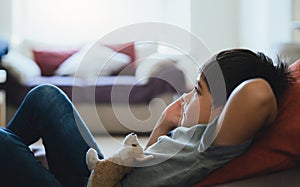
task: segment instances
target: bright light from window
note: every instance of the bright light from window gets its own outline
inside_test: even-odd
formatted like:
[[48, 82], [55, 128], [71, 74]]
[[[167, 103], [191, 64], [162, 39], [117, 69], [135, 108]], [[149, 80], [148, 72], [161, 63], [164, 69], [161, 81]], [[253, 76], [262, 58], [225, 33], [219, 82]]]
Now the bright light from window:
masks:
[[49, 42], [61, 42], [65, 43], [80, 42], [84, 42], [100, 38], [105, 34], [126, 25], [142, 22], [156, 22], [169, 23], [188, 30], [190, 29], [190, 0], [184, 0], [110, 0], [24, 0], [14, 0], [13, 15], [14, 27], [13, 29], [14, 37], [26, 39], [30, 39]]

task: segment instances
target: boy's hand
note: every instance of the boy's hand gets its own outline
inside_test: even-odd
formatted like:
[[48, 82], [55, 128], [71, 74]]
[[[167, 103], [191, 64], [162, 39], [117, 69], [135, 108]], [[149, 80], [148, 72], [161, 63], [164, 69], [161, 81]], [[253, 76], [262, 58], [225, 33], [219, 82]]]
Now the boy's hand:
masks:
[[156, 142], [159, 136], [165, 135], [171, 130], [172, 130], [180, 125], [182, 117], [182, 106], [183, 100], [182, 102], [182, 97], [180, 97], [168, 106], [162, 113], [162, 114], [155, 127], [151, 134], [147, 144], [146, 145], [145, 149], [146, 149], [150, 146]]
[[173, 102], [168, 106], [166, 108], [163, 112], [162, 115], [162, 119], [164, 124], [169, 126], [170, 130], [175, 128], [179, 126], [181, 122], [182, 116], [182, 99], [181, 97], [179, 98]]

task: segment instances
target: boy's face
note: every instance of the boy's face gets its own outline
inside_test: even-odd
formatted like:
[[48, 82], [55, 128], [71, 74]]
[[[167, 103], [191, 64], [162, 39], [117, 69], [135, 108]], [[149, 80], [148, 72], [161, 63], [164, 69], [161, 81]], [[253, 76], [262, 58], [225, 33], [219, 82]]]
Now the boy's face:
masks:
[[196, 124], [207, 124], [210, 120], [211, 113], [212, 107], [213, 102], [212, 97], [207, 84], [203, 76], [199, 75], [196, 82], [195, 87], [193, 90], [188, 93], [183, 95], [182, 97], [182, 101], [183, 113], [181, 124], [183, 126], [188, 127], [192, 126]]

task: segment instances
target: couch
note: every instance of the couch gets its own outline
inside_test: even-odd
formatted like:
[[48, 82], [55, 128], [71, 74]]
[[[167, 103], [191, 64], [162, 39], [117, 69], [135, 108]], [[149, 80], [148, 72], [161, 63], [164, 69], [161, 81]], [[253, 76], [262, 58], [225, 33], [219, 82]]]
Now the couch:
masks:
[[141, 45], [137, 42], [131, 42], [119, 44], [103, 44], [98, 41], [82, 45], [64, 46], [59, 46], [33, 41], [25, 41], [17, 47], [11, 47], [7, 55], [2, 56], [1, 68], [6, 69], [7, 73], [7, 82], [0, 87], [6, 91], [7, 99], [7, 119], [11, 118], [27, 92], [37, 85], [47, 83], [53, 84], [61, 88], [73, 102], [83, 119], [94, 134], [113, 133], [126, 133], [131, 131], [144, 132], [150, 131], [153, 127], [161, 112], [167, 104], [173, 101], [174, 97], [187, 91], [186, 84], [186, 78], [183, 71], [176, 64], [176, 60], [171, 58], [165, 58], [157, 52], [157, 44], [149, 44]]

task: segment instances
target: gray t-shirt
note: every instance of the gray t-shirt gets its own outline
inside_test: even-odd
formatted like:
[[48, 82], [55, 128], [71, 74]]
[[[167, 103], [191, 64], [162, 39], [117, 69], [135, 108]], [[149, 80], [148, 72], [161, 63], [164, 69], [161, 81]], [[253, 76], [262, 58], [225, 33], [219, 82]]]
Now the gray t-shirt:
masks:
[[201, 180], [214, 170], [222, 166], [245, 151], [249, 146], [251, 142], [250, 140], [242, 144], [231, 146], [210, 146], [209, 144], [207, 149], [201, 149], [205, 143], [207, 139], [211, 139], [209, 136], [214, 133], [214, 131], [217, 127], [217, 119], [211, 123], [206, 125], [199, 124], [189, 128], [180, 127], [175, 129], [170, 136], [161, 136], [156, 143], [151, 146], [146, 150], [145, 154], [150, 154], [154, 156], [152, 160], [147, 162], [140, 166], [134, 168], [132, 173], [129, 174], [123, 179], [122, 184], [123, 187], [138, 187], [142, 186], [144, 187], [181, 186], [192, 186]]

